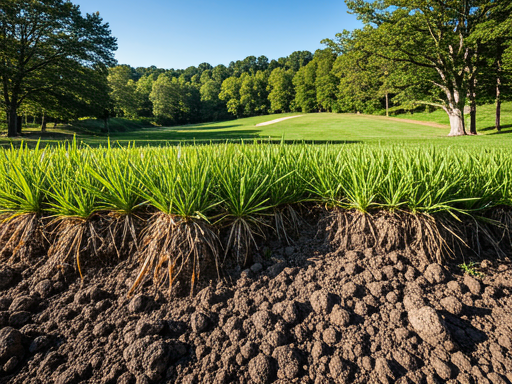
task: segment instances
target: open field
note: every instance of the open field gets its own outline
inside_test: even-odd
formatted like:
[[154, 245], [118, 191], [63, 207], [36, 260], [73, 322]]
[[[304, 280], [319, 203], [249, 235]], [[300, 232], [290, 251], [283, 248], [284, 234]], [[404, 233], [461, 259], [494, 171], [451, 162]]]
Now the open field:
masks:
[[[506, 147], [512, 145], [512, 103], [504, 103], [503, 108], [503, 131], [498, 135], [493, 128], [493, 105], [479, 106], [477, 123], [481, 134], [477, 137], [468, 137], [448, 138], [449, 127], [440, 128], [438, 124], [447, 124], [445, 111], [437, 111], [430, 114], [422, 113], [399, 115], [390, 119], [381, 116], [325, 113], [309, 114], [298, 119], [285, 120], [272, 125], [256, 127], [257, 124], [284, 117], [293, 116], [297, 113], [261, 116], [222, 122], [170, 127], [150, 127], [139, 129], [128, 127], [122, 132], [111, 133], [110, 139], [123, 145], [134, 141], [139, 145], [158, 145], [183, 141], [192, 142], [221, 142], [227, 140], [244, 140], [265, 139], [295, 141], [308, 141], [321, 142], [382, 144], [393, 143], [451, 145], [455, 143], [470, 146]], [[103, 122], [91, 123], [87, 126], [78, 129], [77, 139], [91, 145], [105, 144], [108, 136], [100, 133]], [[73, 136], [72, 131], [59, 127], [54, 130], [50, 128], [42, 138], [43, 142], [55, 143], [64, 140], [71, 140]], [[36, 142], [41, 136], [37, 130], [27, 129], [23, 139], [30, 143]], [[434, 126], [411, 123], [406, 120], [411, 119], [426, 122], [432, 122]], [[11, 141], [2, 137], [0, 144], [9, 145]]]

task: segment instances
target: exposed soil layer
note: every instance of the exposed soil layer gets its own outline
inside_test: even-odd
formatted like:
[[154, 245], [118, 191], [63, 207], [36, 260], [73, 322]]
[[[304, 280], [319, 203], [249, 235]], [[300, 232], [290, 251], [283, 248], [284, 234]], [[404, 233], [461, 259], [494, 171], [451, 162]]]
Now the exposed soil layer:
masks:
[[378, 247], [360, 247], [352, 240], [351, 250], [332, 250], [323, 237], [305, 231], [292, 247], [275, 241], [254, 255], [254, 264], [245, 271], [232, 269], [224, 282], [205, 284], [194, 298], [172, 297], [157, 291], [148, 282], [133, 298], [126, 295], [139, 270], [133, 262], [123, 261], [114, 267], [89, 267], [83, 285], [71, 266], [64, 265], [50, 275], [44, 274], [45, 257], [37, 264], [0, 265], [0, 383], [120, 383], [348, 383], [512, 383], [512, 265], [509, 258], [489, 258], [481, 262], [477, 278], [466, 274], [454, 264], [440, 265], [403, 250], [384, 250]]

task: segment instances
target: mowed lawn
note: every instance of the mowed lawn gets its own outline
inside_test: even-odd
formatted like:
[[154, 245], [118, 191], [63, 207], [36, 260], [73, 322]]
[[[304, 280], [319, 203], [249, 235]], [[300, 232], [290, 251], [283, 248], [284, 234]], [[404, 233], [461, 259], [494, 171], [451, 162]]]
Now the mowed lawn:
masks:
[[[479, 107], [478, 124], [479, 136], [448, 137], [449, 128], [441, 110], [431, 114], [421, 113], [402, 115], [398, 118], [387, 118], [382, 116], [326, 113], [302, 114], [295, 113], [261, 116], [222, 122], [168, 127], [153, 127], [111, 134], [110, 141], [124, 145], [134, 141], [137, 145], [156, 145], [175, 144], [180, 142], [197, 143], [221, 142], [229, 140], [284, 140], [288, 142], [313, 142], [387, 144], [428, 144], [451, 145], [455, 144], [497, 147], [512, 146], [512, 103], [505, 103], [503, 110], [503, 133], [497, 133], [493, 126], [493, 105]], [[73, 132], [60, 128], [53, 131], [50, 127], [47, 133], [41, 138], [43, 142], [55, 143], [73, 137]], [[108, 135], [78, 133], [77, 140], [94, 146], [108, 143]], [[23, 138], [12, 140], [2, 137], [0, 143], [4, 145], [22, 140], [33, 143], [39, 139], [40, 132], [26, 130]], [[274, 124], [258, 127], [257, 124], [284, 117], [302, 115], [300, 117], [282, 121]]]

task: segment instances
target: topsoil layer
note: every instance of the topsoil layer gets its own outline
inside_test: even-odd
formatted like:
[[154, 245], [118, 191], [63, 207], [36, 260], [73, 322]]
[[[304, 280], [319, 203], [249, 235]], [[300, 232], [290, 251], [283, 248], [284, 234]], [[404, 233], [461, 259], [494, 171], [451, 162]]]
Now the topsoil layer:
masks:
[[0, 383], [118, 383], [402, 383], [512, 383], [512, 268], [509, 259], [481, 262], [479, 278], [464, 274], [460, 268], [418, 261], [405, 252], [383, 252], [372, 248], [332, 253], [324, 242], [311, 236], [303, 238], [291, 247], [274, 244], [255, 258], [255, 264], [247, 271], [233, 271], [230, 283], [210, 283], [193, 298], [176, 298], [156, 291], [148, 283], [136, 296], [128, 298], [126, 294], [138, 272], [133, 263], [121, 262], [118, 266], [89, 269], [83, 287], [72, 268], [64, 266], [51, 276], [41, 277], [41, 266], [0, 266]]

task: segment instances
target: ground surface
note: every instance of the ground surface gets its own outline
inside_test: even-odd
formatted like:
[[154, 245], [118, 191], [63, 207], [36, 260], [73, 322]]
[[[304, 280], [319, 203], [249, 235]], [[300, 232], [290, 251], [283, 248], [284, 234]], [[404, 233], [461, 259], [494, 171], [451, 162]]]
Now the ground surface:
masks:
[[509, 259], [482, 262], [478, 279], [465, 274], [456, 266], [443, 267], [402, 251], [387, 252], [369, 248], [357, 248], [344, 252], [335, 251], [315, 230], [305, 230], [292, 247], [275, 240], [257, 255], [249, 271], [232, 270], [225, 282], [206, 286], [193, 298], [170, 298], [148, 286], [131, 299], [125, 296], [137, 272], [133, 264], [125, 261], [116, 266], [88, 270], [84, 286], [68, 266], [45, 277], [41, 272], [44, 259], [36, 265], [0, 266], [0, 383], [58, 383], [272, 383], [486, 383], [499, 384], [512, 382], [512, 266]]
[[[124, 145], [134, 141], [139, 145], [159, 145], [184, 141], [200, 143], [214, 141], [268, 139], [274, 140], [328, 142], [341, 143], [396, 144], [412, 144], [461, 145], [469, 147], [487, 146], [492, 147], [512, 147], [512, 103], [504, 103], [502, 116], [503, 132], [499, 135], [494, 128], [494, 105], [479, 106], [477, 117], [478, 136], [459, 137], [453, 138], [447, 137], [449, 130], [446, 112], [442, 111], [399, 115], [389, 118], [383, 116], [321, 113], [307, 114], [299, 119], [290, 119], [270, 125], [257, 127], [257, 124], [298, 115], [295, 113], [261, 116], [214, 123], [208, 123], [169, 127], [149, 127], [137, 129], [121, 119], [116, 120], [116, 126], [124, 126], [125, 132], [111, 133], [110, 140]], [[27, 130], [22, 139], [33, 145], [41, 138], [44, 143], [55, 143], [73, 139], [73, 130], [60, 128], [52, 129], [50, 125], [47, 133], [42, 136], [36, 129]], [[77, 139], [91, 145], [106, 145], [108, 137], [100, 132], [103, 122], [89, 122], [85, 130], [78, 129]], [[11, 141], [4, 137], [0, 139], [0, 145], [10, 145]], [[21, 139], [15, 139], [13, 143], [19, 143]]]

